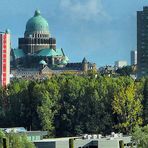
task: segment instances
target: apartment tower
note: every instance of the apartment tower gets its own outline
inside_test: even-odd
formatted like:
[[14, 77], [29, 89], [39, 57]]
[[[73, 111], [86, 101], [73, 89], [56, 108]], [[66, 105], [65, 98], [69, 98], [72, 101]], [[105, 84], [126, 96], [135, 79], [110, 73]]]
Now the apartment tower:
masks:
[[8, 84], [10, 83], [10, 34], [8, 30], [5, 31], [7, 32], [0, 32], [0, 85], [4, 87]]
[[144, 76], [148, 75], [148, 6], [144, 7], [143, 6], [143, 11], [138, 11], [137, 14], [137, 60], [138, 76], [139, 78], [143, 76]]

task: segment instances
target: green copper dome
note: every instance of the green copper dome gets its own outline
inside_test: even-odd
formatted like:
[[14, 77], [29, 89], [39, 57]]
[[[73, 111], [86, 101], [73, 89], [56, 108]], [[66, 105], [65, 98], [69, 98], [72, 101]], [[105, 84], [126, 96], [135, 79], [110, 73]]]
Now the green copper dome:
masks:
[[40, 32], [40, 31], [44, 32], [49, 33], [49, 28], [48, 23], [45, 18], [42, 17], [40, 11], [38, 10], [36, 10], [34, 16], [28, 20], [28, 21], [26, 25], [26, 29], [25, 33], [29, 34], [35, 32]]
[[43, 60], [42, 60], [38, 63], [42, 65], [47, 65], [47, 63]]

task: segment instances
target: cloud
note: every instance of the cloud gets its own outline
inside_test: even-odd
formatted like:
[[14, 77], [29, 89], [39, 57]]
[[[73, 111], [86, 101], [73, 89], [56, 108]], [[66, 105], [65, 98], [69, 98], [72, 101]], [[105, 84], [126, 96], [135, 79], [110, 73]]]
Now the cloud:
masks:
[[60, 0], [60, 8], [70, 16], [81, 20], [94, 20], [98, 18], [99, 17], [108, 17], [108, 16], [105, 11], [103, 7], [102, 2], [101, 0], [80, 0], [82, 1], [74, 0]]

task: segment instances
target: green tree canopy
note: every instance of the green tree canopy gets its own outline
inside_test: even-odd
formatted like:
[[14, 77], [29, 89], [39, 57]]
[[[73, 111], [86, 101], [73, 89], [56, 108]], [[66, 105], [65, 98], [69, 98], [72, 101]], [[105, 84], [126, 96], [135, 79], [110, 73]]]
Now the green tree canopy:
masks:
[[128, 133], [132, 130], [134, 126], [142, 124], [142, 103], [141, 105], [142, 100], [142, 96], [140, 95], [138, 95], [136, 86], [135, 82], [131, 79], [129, 78], [125, 78], [121, 77], [118, 82], [118, 87], [114, 94], [114, 99], [112, 103], [113, 113], [116, 115], [117, 119], [117, 123], [115, 126], [116, 128], [121, 130], [121, 132]]
[[138, 148], [148, 148], [148, 125], [147, 125], [143, 127], [136, 126], [133, 131], [132, 138], [133, 136], [133, 141], [137, 144]]

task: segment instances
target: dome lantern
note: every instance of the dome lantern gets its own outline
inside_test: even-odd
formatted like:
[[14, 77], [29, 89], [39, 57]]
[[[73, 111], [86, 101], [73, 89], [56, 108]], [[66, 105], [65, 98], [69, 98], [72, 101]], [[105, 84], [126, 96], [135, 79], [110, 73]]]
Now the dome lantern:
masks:
[[34, 16], [38, 16], [42, 14], [41, 13], [40, 10], [36, 10]]

